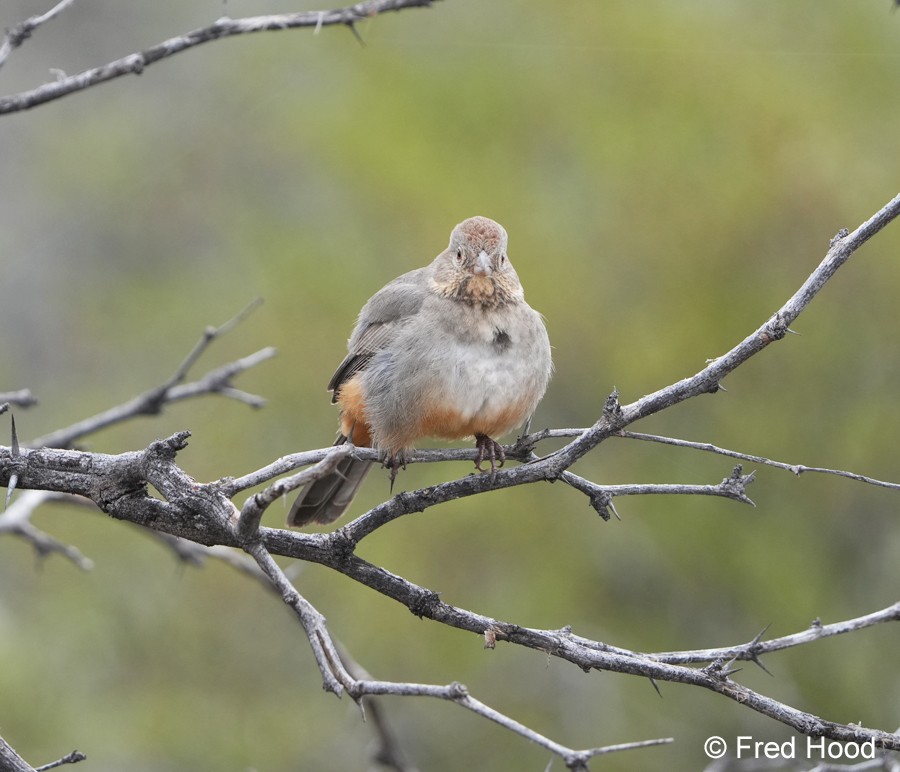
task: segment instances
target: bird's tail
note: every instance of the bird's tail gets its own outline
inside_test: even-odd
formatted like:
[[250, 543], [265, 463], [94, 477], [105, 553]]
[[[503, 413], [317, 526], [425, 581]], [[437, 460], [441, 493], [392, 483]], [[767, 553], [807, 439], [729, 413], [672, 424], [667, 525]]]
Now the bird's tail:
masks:
[[[287, 522], [289, 526], [300, 527], [314, 522], [324, 524], [331, 523], [337, 519], [346, 511], [371, 467], [373, 462], [348, 457], [341, 460], [338, 465], [331, 473], [310, 483], [303, 489], [291, 508]], [[339, 445], [347, 442], [348, 438], [342, 434], [334, 444]]]

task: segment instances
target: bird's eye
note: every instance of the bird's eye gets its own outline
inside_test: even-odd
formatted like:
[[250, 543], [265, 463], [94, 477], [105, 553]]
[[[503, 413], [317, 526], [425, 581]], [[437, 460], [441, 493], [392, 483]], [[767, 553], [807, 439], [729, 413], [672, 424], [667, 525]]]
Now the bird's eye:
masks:
[[499, 263], [501, 266], [505, 265], [507, 260], [507, 256], [505, 254], [501, 254], [500, 256]]
[[458, 263], [462, 261], [463, 257], [462, 251], [461, 248], [457, 249], [456, 256], [456, 260]]

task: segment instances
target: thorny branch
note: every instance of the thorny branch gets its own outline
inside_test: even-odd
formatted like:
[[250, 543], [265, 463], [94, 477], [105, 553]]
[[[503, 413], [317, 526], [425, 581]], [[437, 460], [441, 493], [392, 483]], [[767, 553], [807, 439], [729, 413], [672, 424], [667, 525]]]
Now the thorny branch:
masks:
[[[184, 383], [191, 368], [213, 342], [225, 335], [259, 306], [260, 300], [255, 300], [233, 318], [217, 328], [208, 327], [190, 353], [172, 375], [162, 384], [114, 408], [65, 428], [26, 443], [26, 447], [67, 448], [78, 439], [118, 423], [143, 415], [159, 413], [169, 403], [210, 394], [228, 396], [256, 407], [262, 406], [265, 400], [235, 389], [232, 382], [238, 375], [275, 355], [275, 349], [270, 347], [212, 370], [196, 381]], [[23, 538], [30, 542], [41, 557], [54, 553], [62, 554], [80, 568], [89, 571], [93, 563], [74, 547], [65, 544], [37, 528], [31, 521], [32, 512], [45, 502], [62, 500], [88, 503], [90, 496], [85, 498], [82, 491], [65, 489], [55, 490], [34, 486], [17, 499], [11, 502], [11, 493], [19, 485], [18, 469], [27, 450], [20, 448], [12, 422], [13, 441], [9, 450], [9, 471], [7, 507], [0, 515], [0, 534], [9, 533]], [[36, 403], [28, 389], [0, 397], [19, 397], [14, 403], [27, 408]], [[1, 414], [8, 402], [0, 402]]]
[[835, 623], [823, 625], [819, 619], [814, 620], [807, 630], [778, 638], [763, 640], [764, 630], [748, 643], [723, 648], [687, 651], [654, 653], [649, 656], [661, 662], [676, 664], [684, 664], [722, 660], [748, 660], [758, 663], [761, 655], [794, 647], [828, 637], [845, 634], [888, 622], [900, 622], [900, 601], [884, 609], [856, 618]]
[[514, 732], [560, 757], [570, 770], [586, 770], [589, 759], [597, 755], [658, 745], [673, 742], [669, 737], [583, 750], [569, 748], [550, 739], [472, 697], [464, 685], [455, 682], [445, 686], [411, 683], [388, 682], [354, 677], [346, 666], [342, 655], [326, 628], [324, 617], [296, 591], [259, 538], [254, 538], [242, 546], [254, 558], [282, 596], [283, 600], [295, 613], [308, 637], [315, 657], [325, 680], [324, 689], [339, 695], [345, 690], [357, 704], [366, 697], [385, 696], [424, 696], [451, 701]]
[[635, 432], [621, 431], [618, 436], [629, 439], [646, 441], [686, 448], [700, 450], [789, 471], [798, 476], [805, 473], [813, 473], [826, 474], [843, 477], [876, 486], [900, 490], [900, 484], [881, 480], [848, 471], [780, 462], [756, 455], [741, 453], [716, 446], [710, 443], [693, 442], [685, 440]]
[[[270, 32], [301, 28], [312, 28], [317, 32], [327, 26], [345, 26], [358, 38], [357, 23], [384, 13], [431, 6], [434, 0], [367, 0], [349, 6], [327, 11], [309, 11], [232, 19], [225, 16], [209, 25], [169, 39], [144, 50], [71, 76], [62, 75], [55, 81], [21, 93], [0, 97], [0, 115], [22, 111], [104, 82], [129, 74], [139, 75], [148, 67], [166, 58], [203, 44], [229, 37], [260, 32]], [[64, 9], [73, 0], [65, 0], [42, 16], [35, 16], [9, 30], [0, 46], [0, 64], [41, 24]]]
[[[432, 696], [451, 700], [505, 726], [559, 755], [571, 769], [586, 769], [589, 758], [599, 752], [567, 749], [477, 702], [461, 687], [383, 682], [352, 675], [343, 662], [320, 613], [299, 594], [273, 559], [273, 554], [323, 564], [407, 606], [414, 614], [481, 635], [489, 648], [502, 641], [534, 649], [577, 665], [584, 670], [602, 670], [697, 686], [711, 690], [804, 733], [849, 742], [874, 741], [877, 747], [900, 750], [900, 734], [832, 722], [769, 698], [734, 681], [729, 663], [737, 658], [759, 663], [761, 655], [883, 623], [900, 621], [900, 604], [855, 619], [826, 625], [816, 622], [806, 631], [765, 642], [761, 634], [745, 645], [686, 652], [638, 653], [575, 635], [571, 629], [547, 630], [527, 628], [446, 604], [437, 594], [370, 563], [354, 553], [361, 539], [394, 519], [460, 497], [533, 482], [561, 480], [583, 492], [600, 514], [608, 513], [614, 496], [667, 493], [712, 494], [748, 502], [744, 487], [753, 479], [738, 467], [717, 486], [601, 486], [572, 474], [568, 467], [607, 438], [620, 435], [636, 421], [692, 397], [717, 391], [721, 379], [787, 332], [791, 324], [840, 266], [864, 243], [900, 213], [900, 195], [852, 233], [843, 231], [833, 240], [824, 260], [795, 294], [770, 319], [732, 349], [692, 376], [623, 406], [614, 392], [596, 423], [583, 431], [551, 430], [524, 437], [510, 449], [510, 456], [526, 462], [490, 475], [474, 475], [398, 495], [331, 533], [310, 534], [260, 527], [260, 518], [274, 500], [328, 470], [344, 452], [375, 460], [374, 451], [346, 446], [289, 455], [241, 478], [198, 485], [175, 464], [176, 454], [186, 446], [187, 432], [151, 444], [147, 449], [113, 456], [62, 449], [0, 448], [0, 485], [15, 477], [20, 488], [85, 496], [108, 514], [196, 544], [243, 548], [297, 616], [306, 633], [327, 688], [338, 695], [345, 690], [354, 700], [377, 694]], [[473, 451], [416, 451], [409, 462], [473, 458]], [[538, 443], [550, 436], [573, 437], [563, 448], [542, 457], [534, 453]], [[156, 407], [171, 399], [188, 368], [183, 366], [164, 386]], [[230, 500], [241, 491], [276, 480], [238, 508]], [[162, 500], [147, 495], [148, 483], [162, 495]], [[72, 429], [58, 436], [70, 443], [76, 434]], [[760, 462], [758, 458], [728, 452], [739, 459]], [[119, 415], [136, 415], [142, 411], [130, 408]], [[106, 425], [105, 420], [95, 420], [94, 427]]]

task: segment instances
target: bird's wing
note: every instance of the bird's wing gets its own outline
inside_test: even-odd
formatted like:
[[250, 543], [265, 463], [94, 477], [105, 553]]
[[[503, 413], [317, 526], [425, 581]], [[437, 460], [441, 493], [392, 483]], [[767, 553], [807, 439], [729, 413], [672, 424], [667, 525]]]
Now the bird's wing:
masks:
[[399, 277], [377, 292], [366, 304], [360, 313], [359, 320], [348, 343], [349, 353], [334, 373], [327, 388], [334, 392], [332, 402], [336, 401], [341, 386], [357, 373], [364, 370], [373, 356], [392, 342], [401, 326], [419, 311], [426, 297], [428, 277], [425, 269], [417, 269]]

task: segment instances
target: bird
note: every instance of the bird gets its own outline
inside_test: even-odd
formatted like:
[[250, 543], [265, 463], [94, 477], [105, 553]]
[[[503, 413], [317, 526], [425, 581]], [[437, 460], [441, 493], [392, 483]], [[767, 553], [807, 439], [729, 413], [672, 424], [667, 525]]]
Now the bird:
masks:
[[[340, 410], [340, 429], [335, 445], [347, 443], [378, 450], [383, 466], [390, 469], [391, 485], [415, 443], [424, 438], [459, 440], [474, 436], [478, 453], [474, 464], [480, 473], [488, 460], [492, 475], [505, 459], [503, 447], [495, 440], [528, 422], [548, 387], [552, 371], [551, 348], [543, 317], [526, 303], [521, 283], [507, 255], [508, 235], [502, 225], [486, 217], [472, 216], [452, 228], [449, 244], [429, 265], [404, 273], [374, 294], [363, 306], [348, 342], [348, 352], [327, 386]], [[288, 526], [300, 527], [312, 523], [328, 524], [339, 518], [348, 507], [374, 462], [351, 457], [343, 458], [332, 472], [306, 485], [288, 514]]]

